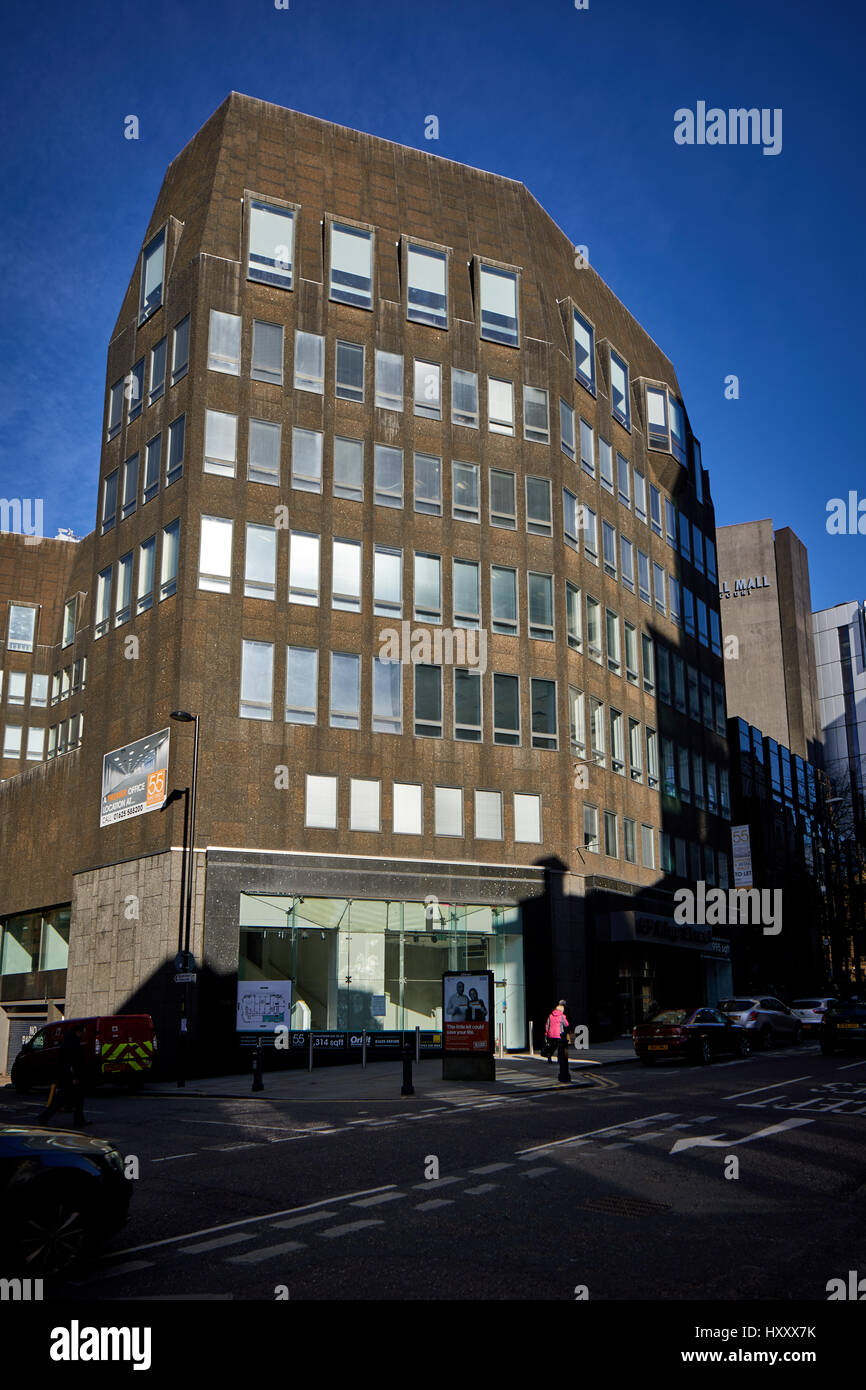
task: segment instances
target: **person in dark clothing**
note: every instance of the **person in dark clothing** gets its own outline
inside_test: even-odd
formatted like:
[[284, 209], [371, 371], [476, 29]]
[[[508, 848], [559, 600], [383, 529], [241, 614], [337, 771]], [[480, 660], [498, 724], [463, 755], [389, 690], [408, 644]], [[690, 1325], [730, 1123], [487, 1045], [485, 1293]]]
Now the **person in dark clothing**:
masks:
[[61, 1043], [57, 1081], [45, 1110], [39, 1115], [37, 1123], [46, 1125], [57, 1110], [64, 1109], [73, 1111], [72, 1125], [83, 1126], [91, 1123], [85, 1119], [83, 1109], [84, 1096], [85, 1064], [82, 1041], [85, 1026], [78, 1024], [68, 1031]]

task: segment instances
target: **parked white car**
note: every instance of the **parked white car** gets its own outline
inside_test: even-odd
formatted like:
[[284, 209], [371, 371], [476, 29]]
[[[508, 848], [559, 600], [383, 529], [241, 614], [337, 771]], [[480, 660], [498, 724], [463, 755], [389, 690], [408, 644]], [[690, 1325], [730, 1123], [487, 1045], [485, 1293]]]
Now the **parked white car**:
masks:
[[783, 1002], [772, 996], [740, 996], [719, 1001], [717, 1007], [733, 1021], [744, 1027], [750, 1033], [753, 1049], [768, 1048], [776, 1041], [799, 1043], [803, 1033], [803, 1026], [799, 1018]]
[[818, 1035], [827, 1008], [835, 1001], [833, 996], [817, 996], [794, 1000], [791, 1006], [791, 1010], [801, 1021], [804, 1033]]

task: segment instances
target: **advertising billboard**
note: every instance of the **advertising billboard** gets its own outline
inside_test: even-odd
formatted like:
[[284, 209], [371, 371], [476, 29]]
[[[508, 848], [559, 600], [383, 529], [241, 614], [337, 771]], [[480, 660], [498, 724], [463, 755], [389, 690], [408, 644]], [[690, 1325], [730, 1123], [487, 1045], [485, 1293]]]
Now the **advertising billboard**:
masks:
[[272, 981], [237, 981], [237, 996], [236, 1032], [248, 1031], [265, 1033], [291, 1027], [291, 1004], [292, 982], [288, 980]]
[[102, 790], [100, 812], [100, 828], [160, 808], [166, 797], [170, 730], [167, 728], [107, 753], [103, 759]]
[[493, 975], [492, 971], [478, 972], [452, 972], [443, 973], [443, 1018], [442, 1043], [444, 1052], [487, 1053], [492, 1051], [492, 1021]]
[[749, 888], [753, 886], [751, 849], [750, 844], [750, 832], [748, 824], [743, 826], [731, 826], [733, 883], [735, 888]]

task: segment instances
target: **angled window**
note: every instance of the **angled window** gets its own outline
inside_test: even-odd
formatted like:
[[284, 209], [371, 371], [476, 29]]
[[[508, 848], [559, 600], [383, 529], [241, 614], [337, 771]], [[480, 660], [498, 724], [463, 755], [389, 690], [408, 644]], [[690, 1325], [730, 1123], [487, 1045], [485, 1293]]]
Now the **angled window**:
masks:
[[610, 348], [611, 408], [612, 414], [625, 428], [630, 429], [630, 413], [628, 367], [624, 360]]
[[474, 793], [475, 831], [475, 838], [486, 840], [501, 840], [503, 836], [502, 803], [502, 793], [476, 789]]
[[389, 661], [374, 657], [373, 661], [372, 716], [372, 727], [375, 732], [402, 734], [402, 665], [398, 662]]
[[338, 223], [330, 223], [330, 299], [365, 309], [372, 309], [372, 232]]
[[477, 373], [452, 367], [452, 423], [478, 429], [479, 420], [478, 387]]
[[576, 550], [579, 550], [579, 539], [578, 535], [580, 527], [579, 505], [576, 496], [567, 489], [563, 487], [563, 525], [564, 539], [567, 545]]
[[670, 411], [671, 441], [670, 451], [681, 464], [686, 464], [686, 445], [684, 413], [681, 405], [673, 397], [669, 397]]
[[310, 606], [317, 606], [319, 599], [320, 539], [318, 535], [293, 531], [290, 536], [289, 602]]
[[285, 703], [285, 722], [292, 723], [314, 725], [317, 721], [318, 663], [318, 651], [314, 649], [289, 646], [287, 650], [286, 694]]
[[566, 628], [567, 644], [571, 649], [581, 651], [583, 646], [581, 612], [581, 591], [570, 582], [566, 580]]
[[625, 768], [624, 723], [622, 713], [611, 707], [609, 712], [610, 746], [612, 771], [624, 776]]
[[560, 423], [561, 449], [570, 459], [575, 460], [575, 436], [574, 409], [560, 397]]
[[488, 427], [491, 432], [512, 436], [514, 435], [514, 390], [512, 381], [495, 378], [488, 378]]
[[704, 574], [703, 547], [703, 537], [702, 533], [695, 523], [692, 523], [692, 544], [693, 562], [699, 573]]
[[711, 641], [710, 645], [713, 652], [717, 655], [722, 655], [720, 616], [717, 610], [711, 608], [709, 612]]
[[658, 612], [665, 614], [666, 610], [665, 589], [665, 572], [662, 566], [654, 562], [653, 565], [653, 575], [655, 606]]
[[121, 428], [124, 396], [124, 381], [122, 378], [111, 386], [109, 394], [107, 437], [110, 440], [118, 434]]
[[550, 443], [548, 393], [545, 389], [524, 385], [523, 391], [524, 413], [524, 437], [529, 440], [546, 444]]
[[572, 686], [568, 686], [569, 734], [571, 753], [584, 757], [586, 748], [585, 709], [584, 696], [583, 692]]
[[480, 306], [481, 338], [515, 347], [519, 345], [518, 299], [518, 278], [516, 272], [498, 269], [482, 264], [480, 268]]
[[516, 529], [516, 500], [515, 477], [513, 473], [491, 469], [489, 474], [490, 506], [490, 521], [492, 526], [507, 529]]
[[274, 649], [272, 643], [244, 640], [242, 646], [241, 684], [239, 713], [240, 717], [261, 720], [271, 720], [273, 713], [273, 665]]
[[161, 557], [160, 601], [173, 596], [177, 590], [180, 521], [176, 520], [162, 529]]
[[528, 593], [528, 610], [529, 634], [531, 638], [548, 641], [554, 641], [553, 580], [552, 575], [530, 572], [527, 577]]
[[121, 518], [124, 519], [135, 512], [137, 506], [139, 474], [139, 455], [138, 452], [125, 461], [123, 473], [123, 488], [121, 512]]
[[402, 613], [402, 551], [376, 546], [374, 552], [373, 587], [374, 615], [400, 617]]
[[399, 411], [403, 411], [403, 356], [399, 354], [376, 350], [375, 365], [375, 404], [378, 408]]
[[274, 526], [251, 523], [246, 524], [246, 538], [244, 584], [244, 596], [275, 601], [276, 577], [276, 530]]
[[687, 588], [682, 585], [683, 613], [683, 623], [686, 633], [692, 636], [695, 636], [695, 623], [694, 594]]
[[151, 536], [139, 545], [139, 557], [137, 599], [136, 609], [137, 613], [142, 613], [152, 607], [153, 599], [155, 551], [156, 545], [156, 536]]
[[166, 486], [173, 484], [182, 476], [185, 438], [185, 416], [181, 415], [170, 424], [168, 435], [168, 452], [166, 472]]
[[668, 575], [669, 604], [670, 610], [670, 619], [675, 625], [679, 626], [681, 622], [680, 593], [680, 588], [679, 581], [671, 575]]
[[104, 535], [115, 526], [117, 517], [117, 504], [119, 471], [116, 469], [105, 478], [103, 488], [103, 502], [101, 531]]
[[628, 460], [618, 452], [617, 455], [618, 496], [620, 503], [627, 507], [631, 506], [630, 481], [630, 472]]
[[519, 746], [520, 739], [519, 677], [515, 675], [493, 673], [493, 709], [494, 743], [509, 746]]
[[118, 627], [130, 619], [132, 610], [131, 600], [132, 590], [133, 552], [129, 552], [118, 560], [117, 581], [115, 596], [115, 614], [114, 625]]
[[517, 575], [515, 569], [493, 565], [491, 569], [491, 596], [492, 632], [513, 636], [517, 635], [518, 629], [517, 596]]
[[293, 431], [292, 454], [292, 488], [317, 493], [322, 493], [322, 433], [295, 427]]
[[[150, 355], [150, 367], [148, 405], [151, 405], [163, 395], [165, 386], [167, 347], [167, 340], [164, 336], [153, 348]], [[139, 387], [143, 387], [143, 382], [139, 382]]]
[[583, 810], [584, 849], [589, 852], [596, 853], [600, 852], [598, 822], [598, 809], [584, 803]]
[[398, 508], [403, 507], [403, 453], [400, 449], [376, 443], [374, 450], [374, 488], [376, 505]]
[[283, 384], [283, 325], [254, 319], [253, 330], [251, 377], [255, 380], [277, 384]]
[[684, 513], [679, 512], [679, 545], [680, 553], [691, 562], [691, 530], [689, 522]]
[[241, 316], [210, 309], [208, 369], [225, 374], [239, 375], [240, 369], [241, 334], [242, 321]]
[[355, 541], [333, 540], [332, 593], [332, 607], [337, 610], [359, 612], [361, 607], [361, 568], [362, 550], [361, 543]]
[[594, 477], [595, 473], [595, 461], [594, 432], [591, 425], [581, 417], [580, 422], [580, 442], [581, 464], [585, 472]]
[[556, 751], [558, 744], [556, 694], [556, 681], [541, 679], [532, 677], [530, 682], [531, 716], [531, 739], [532, 747]]
[[551, 485], [549, 479], [527, 476], [526, 481], [526, 528], [529, 533], [548, 536], [552, 535], [552, 518]]
[[638, 549], [638, 577], [639, 595], [642, 600], [648, 603], [651, 603], [650, 584], [650, 564], [649, 555]]
[[702, 645], [709, 647], [708, 614], [707, 604], [701, 598], [696, 598], [697, 622], [697, 636]]
[[[280, 478], [280, 459], [281, 425], [258, 419], [251, 419], [249, 423], [248, 462], [248, 481], [279, 486]], [[319, 467], [321, 475], [321, 458], [319, 458]]]
[[[128, 403], [128, 418], [131, 422], [140, 415], [143, 403], [144, 375], [145, 359], [141, 358], [133, 367], [126, 380], [125, 387], [125, 393]], [[158, 345], [162, 362], [162, 378], [159, 390], [160, 395], [164, 387], [165, 359], [165, 349], [166, 341], [164, 337]]]
[[415, 415], [433, 419], [441, 419], [441, 366], [435, 363], [414, 359], [414, 411]]
[[186, 315], [175, 327], [173, 337], [171, 384], [173, 385], [185, 375], [188, 369], [189, 363], [190, 329], [190, 316]]
[[635, 588], [634, 553], [634, 545], [621, 534], [620, 539], [620, 550], [621, 576], [623, 585], [633, 593]]
[[481, 742], [482, 734], [482, 684], [480, 671], [476, 669], [462, 669], [456, 668], [454, 672], [454, 738], [459, 741]]
[[361, 659], [359, 655], [332, 651], [330, 669], [330, 727], [358, 729], [360, 725], [360, 671]]
[[646, 634], [641, 634], [641, 639], [643, 670], [643, 687], [645, 692], [649, 694], [655, 694], [655, 650], [652, 637]]
[[409, 242], [407, 246], [407, 316], [409, 320], [444, 329], [448, 327], [447, 273], [447, 256], [444, 252], [438, 251]]
[[442, 675], [441, 666], [435, 665], [415, 664], [414, 669], [414, 732], [416, 737], [442, 737]]
[[639, 682], [638, 651], [637, 628], [626, 620], [624, 625], [625, 633], [625, 657], [626, 679], [630, 683], [636, 686]]
[[142, 255], [139, 322], [142, 323], [158, 309], [162, 302], [165, 252], [165, 227], [146, 246]]
[[667, 411], [667, 392], [659, 389], [646, 386], [648, 433], [648, 441], [650, 448], [669, 450], [669, 435]]
[[643, 780], [643, 766], [641, 725], [638, 720], [629, 717], [628, 722], [629, 756], [630, 774], [632, 780], [640, 782]]
[[427, 454], [415, 453], [414, 458], [414, 508], [416, 512], [439, 516], [442, 514], [441, 471], [441, 458]]
[[336, 352], [335, 391], [337, 398], [360, 402], [364, 401], [364, 365], [365, 357], [364, 346], [337, 340]]
[[602, 545], [603, 565], [605, 573], [614, 578], [617, 576], [616, 549], [616, 531], [608, 522], [602, 521]]
[[708, 578], [713, 584], [717, 583], [716, 547], [713, 541], [707, 536], [705, 536], [706, 560], [706, 573]]
[[295, 330], [295, 341], [294, 388], [318, 394], [324, 394], [324, 338], [320, 335]]
[[669, 498], [665, 498], [665, 529], [666, 541], [672, 548], [676, 548], [677, 544], [677, 514], [676, 509], [673, 503]]
[[250, 199], [248, 212], [249, 226], [247, 278], [284, 289], [293, 289], [294, 213], [291, 209], [275, 206], [257, 199]]
[[158, 493], [160, 485], [162, 446], [162, 435], [160, 434], [147, 442], [145, 452], [145, 468], [143, 481], [142, 500], [144, 505]]
[[480, 583], [478, 562], [453, 559], [453, 607], [455, 628], [478, 629], [480, 625]]
[[606, 609], [606, 618], [607, 660], [608, 669], [617, 674], [621, 674], [622, 663], [621, 658], [621, 644], [619, 620], [618, 615], [611, 610]]
[[654, 485], [650, 483], [650, 516], [652, 531], [660, 537], [662, 534], [662, 517], [661, 494], [659, 489]]
[[237, 415], [211, 410], [206, 410], [205, 447], [204, 472], [230, 477], [235, 477], [237, 453]]
[[601, 485], [612, 496], [614, 492], [613, 457], [613, 452], [610, 443], [599, 435], [598, 447], [599, 453], [599, 470]]
[[436, 624], [441, 623], [441, 557], [416, 553], [414, 557], [414, 617], [416, 621], [425, 621]]
[[598, 564], [598, 546], [597, 515], [595, 511], [583, 504], [582, 513], [584, 540], [583, 545], [584, 553], [594, 564]]
[[337, 436], [334, 440], [333, 495], [351, 500], [361, 501], [363, 497], [364, 444], [362, 439], [341, 437]]
[[600, 665], [603, 660], [601, 626], [601, 606], [598, 600], [587, 594], [586, 602], [587, 636], [588, 654], [591, 660]]
[[635, 468], [633, 472], [634, 494], [634, 509], [636, 517], [645, 524], [647, 519], [646, 502], [646, 481], [644, 475]]
[[305, 826], [309, 828], [322, 828], [337, 829], [337, 777], [312, 775], [307, 773], [305, 781]]
[[476, 523], [480, 522], [479, 481], [479, 465], [454, 461], [452, 465], [452, 514], [456, 519]]
[[594, 395], [595, 391], [594, 328], [575, 308], [574, 313], [574, 334], [575, 378]]

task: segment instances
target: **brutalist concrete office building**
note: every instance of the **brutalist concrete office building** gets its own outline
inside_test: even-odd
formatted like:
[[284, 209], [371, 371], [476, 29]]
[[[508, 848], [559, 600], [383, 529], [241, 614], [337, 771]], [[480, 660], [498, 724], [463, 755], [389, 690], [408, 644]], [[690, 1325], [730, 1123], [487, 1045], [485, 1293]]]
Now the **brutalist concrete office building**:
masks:
[[[169, 167], [108, 343], [104, 426], [94, 533], [75, 544], [2, 537], [0, 572], [4, 643], [0, 1002], [6, 1016], [144, 1009], [156, 1014], [166, 1051], [177, 1031], [176, 967], [184, 801], [157, 809], [163, 793], [191, 783], [192, 727], [169, 718], [179, 708], [201, 716], [192, 944], [197, 960], [195, 1035], [209, 1061], [233, 1048], [237, 980], [293, 980], [295, 1028], [383, 1031], [440, 1026], [440, 977], [445, 968], [492, 968], [505, 1045], [517, 1049], [560, 994], [597, 1031], [627, 1028], [651, 996], [711, 994], [728, 947], [704, 928], [675, 929], [670, 888], [696, 878], [727, 884], [729, 835], [726, 732], [712, 502], [673, 366], [522, 184], [233, 93]], [[168, 728], [168, 770], [150, 813], [104, 818], [115, 780], [151, 770]]]

